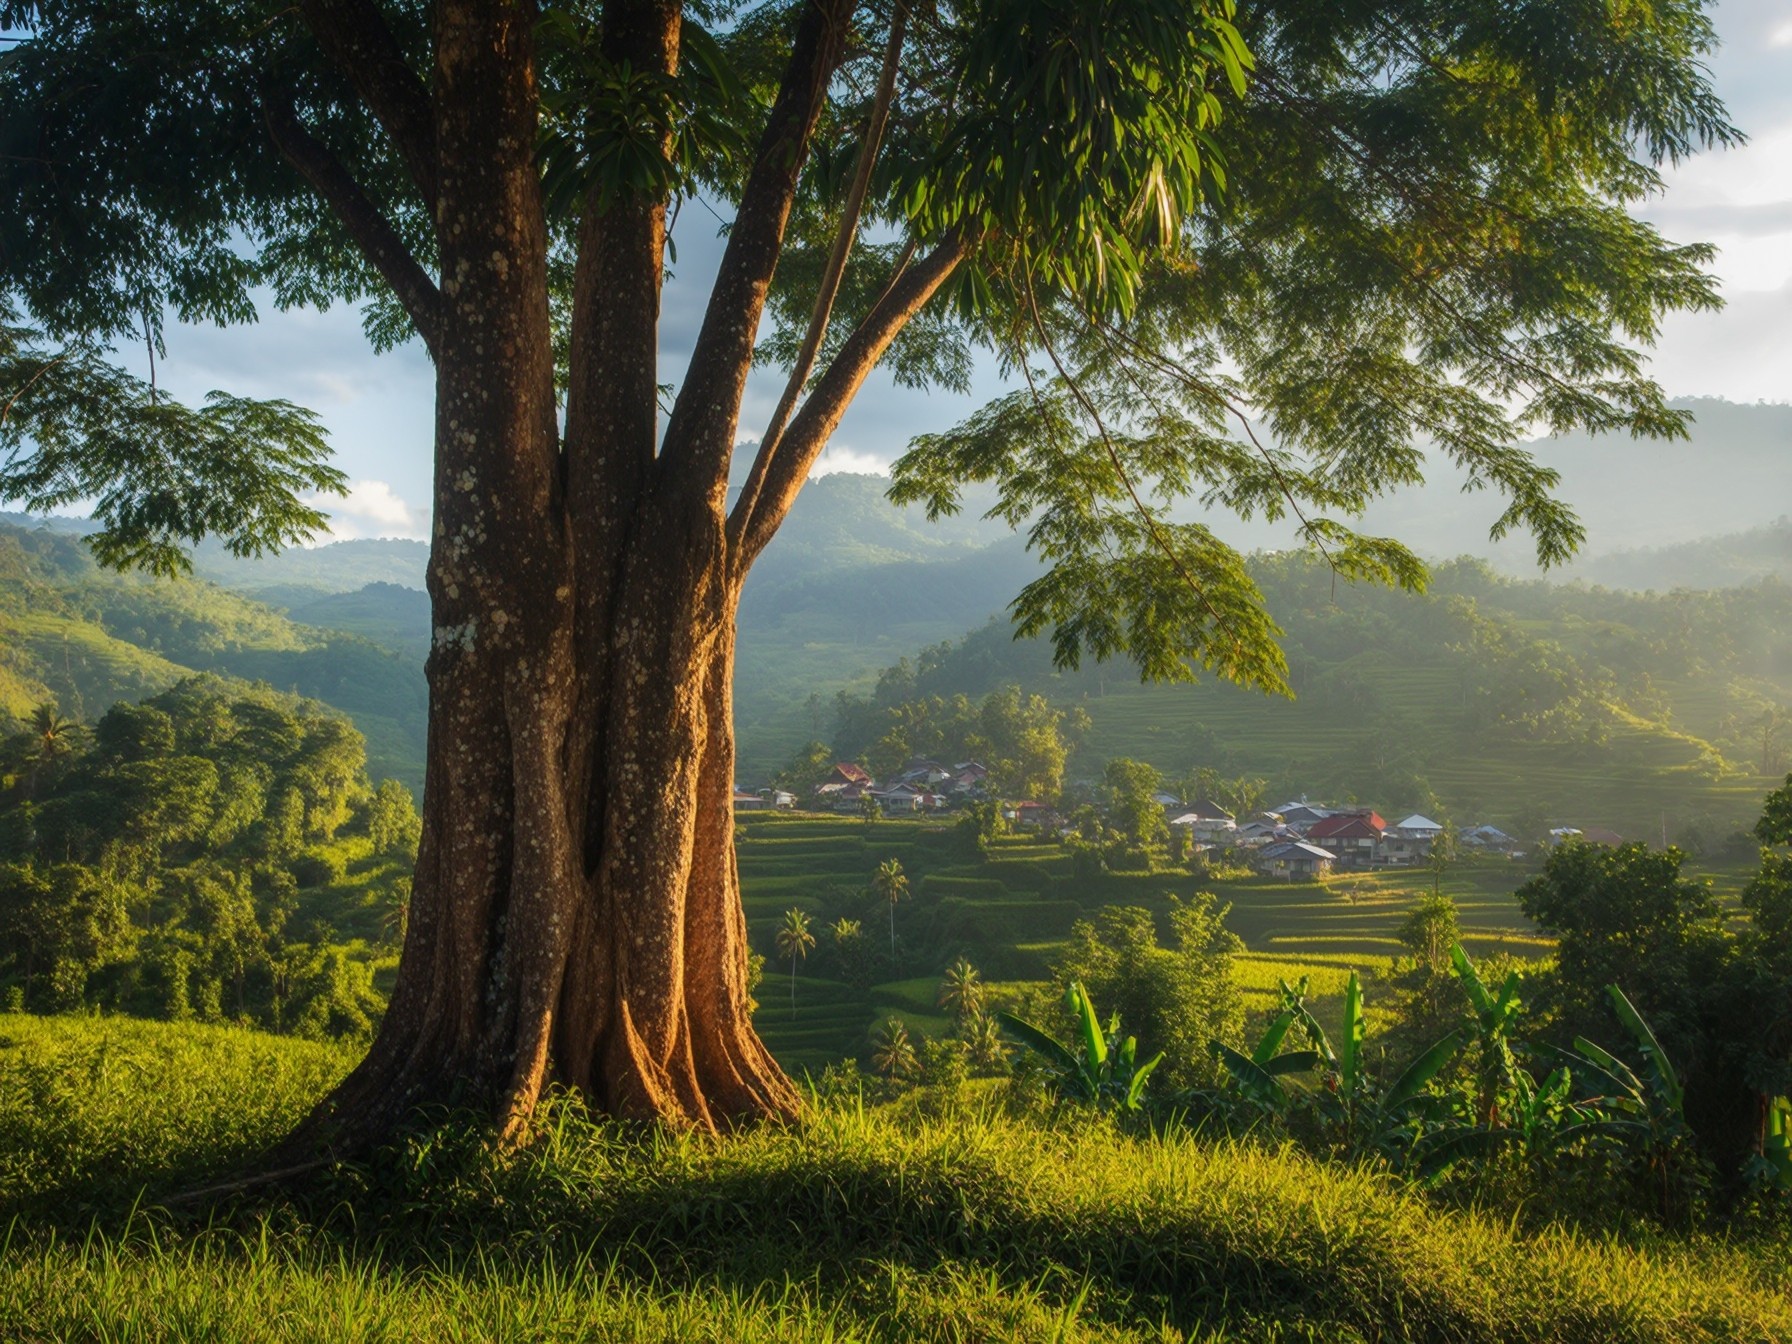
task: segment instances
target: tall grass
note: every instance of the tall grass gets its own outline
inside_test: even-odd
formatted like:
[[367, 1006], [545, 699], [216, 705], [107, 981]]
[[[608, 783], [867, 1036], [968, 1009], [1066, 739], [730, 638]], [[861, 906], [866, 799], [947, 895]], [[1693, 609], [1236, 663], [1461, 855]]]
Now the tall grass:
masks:
[[[280, 1104], [256, 1100], [255, 1038], [146, 1024], [80, 1025], [61, 1059], [81, 1065], [104, 1036], [109, 1085], [39, 1091], [59, 1117], [5, 1131], [18, 1208], [0, 1253], [0, 1338], [40, 1340], [1139, 1340], [1766, 1341], [1792, 1338], [1782, 1246], [1718, 1248], [1685, 1241], [1625, 1244], [1438, 1208], [1370, 1173], [1317, 1165], [1296, 1153], [1183, 1135], [1133, 1135], [1078, 1114], [1053, 1122], [973, 1109], [929, 1116], [920, 1109], [815, 1108], [800, 1122], [719, 1139], [605, 1125], [561, 1100], [524, 1150], [498, 1153], [468, 1124], [448, 1118], [378, 1158], [305, 1187], [180, 1216], [156, 1210], [157, 1195], [217, 1163], [221, 1136], [237, 1154], [274, 1137], [307, 1098], [297, 1081], [308, 1066], [316, 1088], [343, 1062], [296, 1041], [269, 1041], [259, 1058], [290, 1052]], [[221, 1080], [166, 1094], [169, 1060]], [[80, 1189], [100, 1216], [31, 1196]], [[43, 1149], [66, 1143], [83, 1158], [51, 1163]], [[18, 1073], [0, 1071], [0, 1095], [11, 1097]], [[133, 1178], [152, 1184], [146, 1197], [125, 1194]], [[107, 1161], [119, 1169], [102, 1182], [90, 1165]]]
[[130, 1200], [141, 1189], [195, 1180], [245, 1162], [296, 1121], [357, 1059], [353, 1049], [229, 1027], [163, 1023], [129, 1019], [0, 1015], [0, 1217], [22, 1210], [52, 1209], [65, 1216]]

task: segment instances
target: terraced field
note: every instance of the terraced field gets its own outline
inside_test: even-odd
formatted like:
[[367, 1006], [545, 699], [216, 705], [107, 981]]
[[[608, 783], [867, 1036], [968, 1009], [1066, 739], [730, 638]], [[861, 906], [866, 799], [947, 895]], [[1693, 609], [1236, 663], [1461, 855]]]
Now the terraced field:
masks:
[[[1417, 897], [1430, 889], [1428, 873], [1357, 874], [1325, 884], [1279, 882], [1253, 877], [1214, 880], [1175, 870], [1077, 879], [1062, 848], [1021, 837], [1003, 839], [982, 858], [949, 826], [933, 822], [746, 815], [740, 821], [739, 859], [752, 944], [767, 957], [756, 1022], [780, 1062], [798, 1074], [866, 1051], [872, 1029], [890, 1015], [902, 1018], [912, 1031], [938, 1035], [948, 1027], [935, 998], [942, 970], [959, 954], [968, 956], [997, 988], [1045, 978], [1051, 958], [1076, 923], [1110, 904], [1138, 905], [1157, 912], [1165, 940], [1170, 899], [1207, 889], [1231, 907], [1226, 921], [1248, 946], [1235, 969], [1248, 1006], [1265, 1010], [1274, 1000], [1278, 980], [1307, 974], [1316, 999], [1337, 996], [1352, 968], [1365, 976], [1388, 967], [1398, 952], [1397, 929]], [[1499, 861], [1453, 870], [1443, 887], [1458, 903], [1466, 947], [1474, 955], [1543, 956], [1550, 946], [1519, 913], [1511, 892], [1529, 873], [1523, 866]], [[792, 906], [804, 909], [812, 919], [819, 946], [798, 967], [793, 1010], [789, 966], [772, 952], [777, 923]], [[890, 957], [891, 910], [870, 889], [876, 867], [894, 856], [909, 877], [910, 893], [895, 907], [896, 956]], [[825, 926], [842, 917], [860, 920], [872, 967], [855, 979]]]

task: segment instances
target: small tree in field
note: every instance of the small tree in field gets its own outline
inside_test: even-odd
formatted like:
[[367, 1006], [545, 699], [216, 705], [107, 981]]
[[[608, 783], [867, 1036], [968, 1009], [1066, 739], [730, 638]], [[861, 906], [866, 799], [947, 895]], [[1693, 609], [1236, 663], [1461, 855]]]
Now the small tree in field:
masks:
[[981, 1014], [985, 993], [985, 986], [980, 974], [967, 958], [960, 956], [947, 971], [941, 983], [937, 998], [937, 1005], [952, 1013], [961, 1030], [968, 1020]]
[[873, 879], [873, 891], [888, 904], [890, 923], [890, 953], [893, 962], [896, 955], [894, 915], [897, 904], [907, 895], [909, 883], [899, 860], [891, 858], [880, 864]]
[[[1684, 432], [1638, 356], [1667, 312], [1715, 304], [1708, 248], [1676, 245], [1630, 214], [1668, 160], [1735, 138], [1701, 63], [1715, 39], [1701, 0], [1296, 3], [1195, 0], [870, 6], [851, 0], [777, 0], [751, 8], [659, 0], [8, 0], [0, 127], [0, 494], [41, 510], [93, 499], [100, 560], [172, 572], [204, 534], [245, 555], [292, 543], [323, 524], [315, 494], [344, 488], [315, 419], [290, 403], [217, 394], [195, 409], [111, 365], [110, 344], [163, 346], [166, 319], [251, 324], [258, 306], [356, 302], [379, 348], [415, 339], [435, 365], [429, 763], [411, 917], [389, 1010], [364, 1061], [325, 1099], [283, 1159], [368, 1147], [400, 1131], [414, 1108], [460, 1097], [519, 1135], [548, 1085], [565, 1085], [606, 1111], [705, 1127], [797, 1110], [800, 1098], [751, 1027], [747, 931], [732, 848], [732, 674], [741, 592], [859, 391], [878, 368], [907, 384], [966, 388], [979, 350], [1016, 371], [1016, 389], [947, 433], [920, 436], [894, 470], [894, 497], [948, 514], [981, 482], [1043, 562], [1013, 606], [1021, 633], [1050, 635], [1059, 663], [1124, 656], [1157, 680], [1213, 674], [1279, 694], [1288, 688], [1274, 620], [1241, 556], [1211, 527], [1173, 509], [1180, 496], [1292, 524], [1344, 577], [1422, 586], [1426, 570], [1407, 548], [1354, 526], [1378, 494], [1421, 478], [1434, 454], [1504, 499], [1494, 532], [1531, 531], [1543, 563], [1564, 560], [1583, 532], [1522, 442], [1537, 431]], [[687, 362], [665, 368], [660, 317], [673, 233], [715, 214], [728, 228]], [[755, 363], [781, 371], [784, 387], [763, 424], [741, 423]]]
[[795, 1014], [796, 966], [799, 958], [806, 958], [808, 951], [814, 947], [816, 940], [811, 930], [808, 915], [800, 907], [786, 910], [776, 936], [776, 945], [779, 955], [791, 959], [791, 1011]]
[[887, 1079], [896, 1082], [912, 1079], [919, 1071], [919, 1057], [905, 1023], [898, 1017], [890, 1016], [883, 1024], [873, 1042], [873, 1067]]

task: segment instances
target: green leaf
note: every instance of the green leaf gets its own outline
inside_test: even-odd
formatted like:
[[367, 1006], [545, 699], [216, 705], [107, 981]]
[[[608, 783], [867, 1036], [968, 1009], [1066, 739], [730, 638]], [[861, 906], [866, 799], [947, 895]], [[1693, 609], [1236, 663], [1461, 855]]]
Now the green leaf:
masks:
[[1076, 1021], [1084, 1052], [1083, 1067], [1096, 1068], [1106, 1062], [1108, 1053], [1104, 1036], [1096, 1010], [1088, 994], [1080, 982], [1073, 981], [1066, 990], [1065, 1001]]
[[1063, 1073], [1078, 1074], [1081, 1070], [1081, 1063], [1066, 1047], [1040, 1028], [1006, 1012], [998, 1012], [995, 1017], [1003, 1029], [1018, 1042], [1035, 1051]]
[[1252, 1053], [1252, 1057], [1256, 1062], [1263, 1064], [1274, 1058], [1294, 1020], [1294, 1012], [1290, 1009], [1284, 1009], [1272, 1018]]
[[1322, 1060], [1318, 1052], [1309, 1050], [1292, 1052], [1279, 1055], [1265, 1061], [1258, 1061], [1266, 1073], [1275, 1076], [1284, 1076], [1305, 1072], [1310, 1072], [1320, 1067]]
[[1607, 993], [1616, 1014], [1630, 1032], [1651, 1066], [1651, 1083], [1665, 1104], [1676, 1114], [1682, 1113], [1684, 1097], [1682, 1085], [1672, 1065], [1648, 1025], [1617, 985], [1607, 985]]
[[1495, 1001], [1486, 988], [1473, 964], [1469, 959], [1459, 943], [1451, 943], [1450, 956], [1454, 973], [1468, 995], [1475, 1012], [1484, 1018], [1495, 1010]]
[[1347, 978], [1344, 997], [1344, 1044], [1339, 1063], [1343, 1092], [1348, 1097], [1356, 1097], [1363, 1083], [1362, 1054], [1366, 1033], [1361, 985], [1356, 972], [1352, 970]]
[[1403, 1106], [1416, 1097], [1463, 1045], [1467, 1038], [1461, 1030], [1451, 1032], [1433, 1044], [1407, 1066], [1393, 1082], [1383, 1103], [1385, 1109], [1392, 1111]]
[[1286, 1102], [1286, 1094], [1280, 1082], [1267, 1070], [1249, 1057], [1218, 1040], [1209, 1042], [1209, 1049], [1227, 1070], [1234, 1080], [1246, 1094], [1268, 1105], [1278, 1106]]

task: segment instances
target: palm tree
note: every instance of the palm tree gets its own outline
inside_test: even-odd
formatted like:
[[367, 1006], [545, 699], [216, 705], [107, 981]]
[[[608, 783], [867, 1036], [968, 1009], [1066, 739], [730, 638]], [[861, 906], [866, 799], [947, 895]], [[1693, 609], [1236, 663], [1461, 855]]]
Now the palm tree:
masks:
[[892, 1016], [886, 1020], [875, 1039], [872, 1060], [874, 1068], [887, 1078], [894, 1080], [910, 1078], [919, 1070], [919, 1060], [905, 1024], [900, 1018]]
[[78, 732], [79, 726], [71, 720], [62, 718], [51, 703], [37, 705], [32, 714], [32, 731], [37, 744], [37, 753], [41, 761], [47, 762], [69, 750], [73, 736]]
[[937, 1000], [938, 1005], [953, 1013], [961, 1027], [973, 1016], [980, 1014], [983, 1003], [985, 987], [978, 971], [962, 954], [947, 971], [940, 985]]
[[1004, 1064], [1006, 1057], [1006, 1046], [998, 1021], [991, 1015], [978, 1011], [960, 1024], [960, 1037], [965, 1042], [967, 1057], [973, 1066], [982, 1069], [997, 1069]]
[[811, 931], [807, 914], [801, 908], [791, 908], [786, 911], [776, 936], [776, 947], [780, 956], [789, 956], [791, 963], [791, 1012], [795, 1014], [796, 963], [799, 957], [806, 958], [807, 952], [815, 946], [815, 938]]
[[908, 892], [908, 881], [900, 863], [896, 858], [890, 858], [880, 865], [875, 874], [872, 885], [876, 894], [888, 902], [890, 913], [890, 939], [892, 962], [895, 958], [894, 912], [897, 904]]

